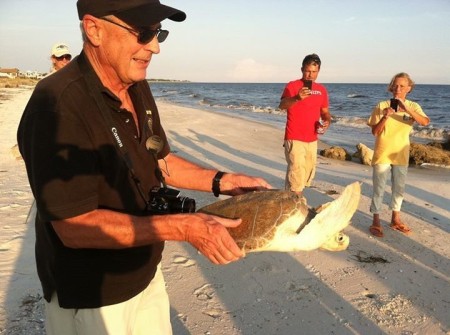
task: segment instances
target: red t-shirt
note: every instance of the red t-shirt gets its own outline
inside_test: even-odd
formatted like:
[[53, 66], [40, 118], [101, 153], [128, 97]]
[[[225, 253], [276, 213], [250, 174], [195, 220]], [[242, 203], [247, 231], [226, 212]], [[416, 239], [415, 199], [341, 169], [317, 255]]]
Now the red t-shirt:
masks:
[[[285, 133], [285, 140], [297, 140], [305, 142], [312, 142], [317, 140], [317, 134], [315, 131], [315, 124], [320, 118], [320, 110], [323, 108], [328, 108], [328, 94], [326, 89], [323, 85], [313, 82], [312, 87], [312, 95], [305, 99], [298, 101], [287, 110], [287, 119]], [[288, 83], [284, 90], [281, 98], [297, 96], [299, 90], [304, 86], [302, 80], [296, 80]]]

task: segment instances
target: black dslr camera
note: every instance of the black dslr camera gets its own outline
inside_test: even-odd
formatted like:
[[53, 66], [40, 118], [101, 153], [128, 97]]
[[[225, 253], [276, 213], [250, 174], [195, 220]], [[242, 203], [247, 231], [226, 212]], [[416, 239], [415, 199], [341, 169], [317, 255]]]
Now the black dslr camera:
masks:
[[190, 213], [195, 212], [195, 200], [187, 197], [180, 196], [180, 191], [175, 189], [164, 187], [155, 187], [149, 192], [150, 200], [147, 206], [147, 211], [153, 214], [167, 214], [186, 213]]

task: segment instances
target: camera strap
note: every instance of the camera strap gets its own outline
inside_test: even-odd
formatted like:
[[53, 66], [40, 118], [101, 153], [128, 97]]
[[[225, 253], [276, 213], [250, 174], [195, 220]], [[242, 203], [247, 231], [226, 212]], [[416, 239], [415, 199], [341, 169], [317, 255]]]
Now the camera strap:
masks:
[[[141, 183], [134, 170], [132, 162], [129, 156], [128, 152], [119, 136], [118, 129], [114, 126], [114, 122], [109, 112], [110, 108], [107, 105], [99, 89], [98, 85], [93, 84], [99, 80], [85, 62], [86, 60], [82, 58], [79, 63], [83, 73], [83, 77], [87, 85], [91, 95], [94, 99], [110, 131], [117, 149], [120, 153], [128, 169], [140, 195], [144, 201], [146, 205], [149, 205], [150, 201], [143, 189]], [[155, 159], [156, 169], [156, 176], [161, 183], [165, 184], [163, 176], [157, 161], [156, 153], [152, 153]]]

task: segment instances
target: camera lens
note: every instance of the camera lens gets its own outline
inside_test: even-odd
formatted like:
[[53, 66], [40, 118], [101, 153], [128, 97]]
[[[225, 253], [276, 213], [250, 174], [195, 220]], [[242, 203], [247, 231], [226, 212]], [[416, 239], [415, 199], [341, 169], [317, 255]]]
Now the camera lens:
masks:
[[195, 206], [196, 208], [195, 200], [187, 197], [180, 197], [179, 200], [179, 202], [175, 204], [173, 204], [174, 206], [172, 207], [180, 207], [178, 208], [173, 208], [174, 212], [185, 213], [191, 213], [195, 212]]
[[190, 213], [195, 212], [196, 208], [195, 200], [187, 197], [180, 197], [179, 195], [180, 191], [175, 189], [167, 188], [154, 187], [149, 194], [151, 200], [147, 209], [148, 212], [156, 214], [165, 214], [186, 213]]

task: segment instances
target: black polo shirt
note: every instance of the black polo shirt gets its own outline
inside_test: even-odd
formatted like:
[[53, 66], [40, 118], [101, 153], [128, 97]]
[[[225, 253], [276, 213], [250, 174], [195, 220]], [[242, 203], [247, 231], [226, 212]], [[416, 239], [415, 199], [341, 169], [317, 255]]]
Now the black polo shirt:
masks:
[[[97, 209], [108, 209], [133, 215], [144, 215], [145, 203], [136, 186], [112, 135], [112, 127], [117, 132], [145, 192], [159, 184], [155, 174], [156, 160], [146, 149], [145, 143], [148, 136], [155, 134], [163, 139], [164, 146], [157, 158], [164, 158], [170, 150], [149, 85], [146, 81], [139, 82], [128, 89], [139, 120], [139, 133], [130, 112], [120, 109], [121, 101], [100, 83], [83, 52], [64, 68], [40, 81], [37, 85], [26, 107], [18, 129], [18, 144], [26, 165], [29, 181], [37, 204], [36, 229], [36, 259], [38, 274], [42, 284], [45, 300], [50, 301], [53, 292], [57, 292], [60, 305], [65, 308], [95, 308], [122, 302], [138, 294], [148, 285], [155, 273], [157, 265], [160, 261], [164, 242], [141, 247], [116, 250], [92, 249], [73, 249], [65, 247], [52, 228], [50, 221], [73, 217]], [[103, 115], [88, 88], [85, 78], [87, 74], [93, 77], [91, 81], [106, 104], [106, 111], [112, 118], [112, 126]], [[148, 127], [147, 113], [151, 117], [152, 131]]]

